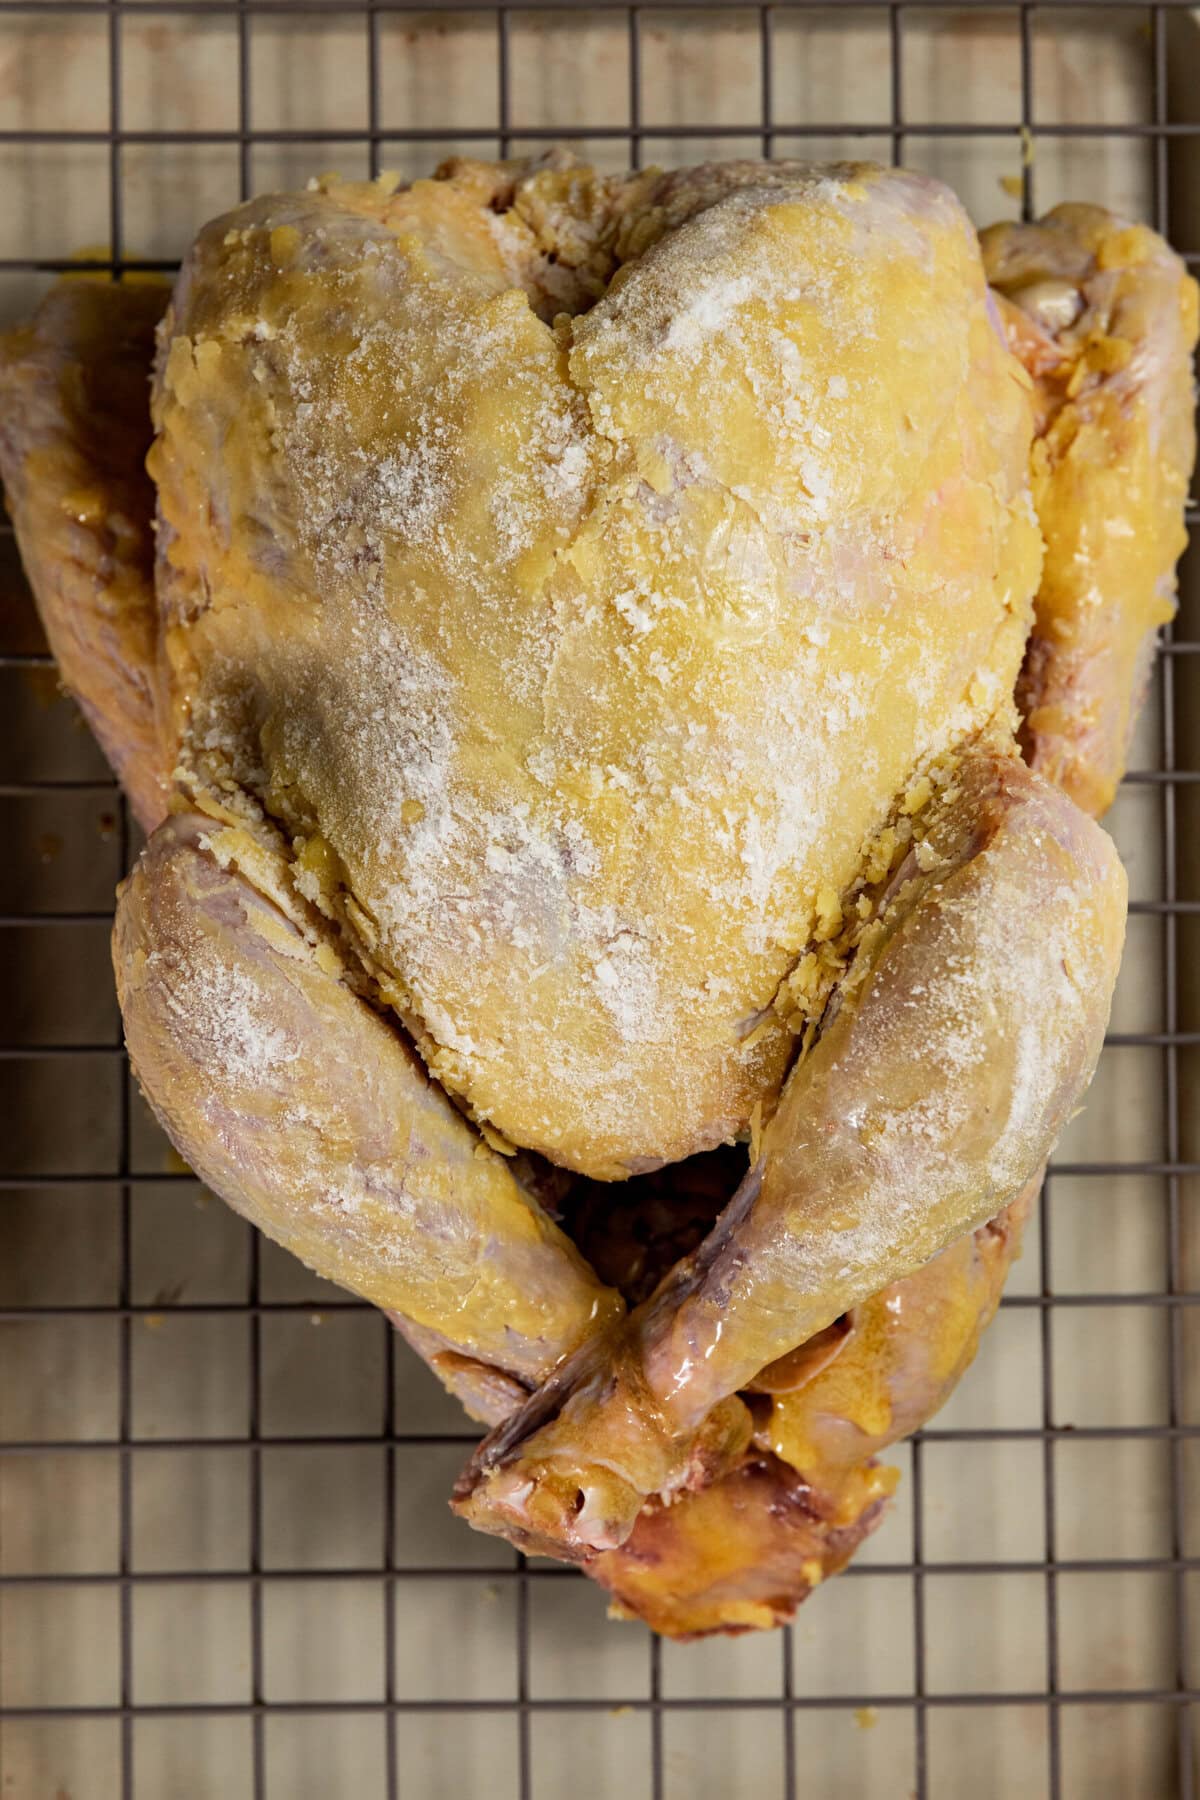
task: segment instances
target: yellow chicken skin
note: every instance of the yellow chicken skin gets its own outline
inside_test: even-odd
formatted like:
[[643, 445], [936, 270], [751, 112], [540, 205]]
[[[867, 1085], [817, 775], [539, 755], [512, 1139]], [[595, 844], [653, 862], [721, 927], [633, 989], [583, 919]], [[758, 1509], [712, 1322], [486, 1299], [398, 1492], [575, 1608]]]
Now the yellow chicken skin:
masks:
[[[464, 164], [405, 190], [345, 186], [256, 201], [205, 228], [186, 262], [163, 333], [150, 467], [159, 496], [159, 586], [180, 785], [195, 806], [235, 813], [300, 857], [302, 885], [380, 982], [438, 1080], [510, 1141], [591, 1175], [617, 1179], [725, 1141], [777, 1092], [794, 1040], [773, 1006], [782, 984], [815, 941], [831, 935], [869, 845], [923, 766], [1009, 707], [1041, 554], [1028, 496], [1029, 397], [990, 319], [975, 237], [959, 204], [939, 183], [867, 166], [738, 165], [665, 179]], [[553, 311], [544, 266], [583, 229], [604, 249], [610, 281], [587, 311]], [[828, 980], [802, 1003], [819, 1013]]]
[[1024, 716], [1022, 741], [1028, 760], [1095, 816], [1108, 809], [1124, 769], [1133, 723], [1149, 678], [1157, 631], [1175, 611], [1175, 565], [1186, 543], [1183, 509], [1195, 456], [1195, 397], [1191, 358], [1197, 339], [1197, 286], [1182, 262], [1154, 232], [1091, 206], [1063, 204], [1035, 225], [997, 225], [982, 234], [981, 245], [989, 280], [999, 294], [1010, 345], [1033, 379], [1038, 434], [1033, 457], [1033, 494], [1047, 549], [1034, 626], [1016, 696]]
[[[1005, 350], [962, 211], [940, 185], [894, 171], [745, 163], [616, 179], [553, 160], [543, 165], [451, 164], [431, 183], [322, 184], [229, 214], [198, 239], [161, 334], [151, 469], [158, 489], [157, 618], [146, 572], [149, 517], [129, 501], [137, 557], [96, 556], [63, 600], [57, 529], [82, 472], [105, 495], [131, 460], [105, 439], [97, 364], [114, 355], [133, 397], [148, 327], [118, 302], [53, 307], [0, 350], [0, 391], [20, 393], [32, 366], [80, 370], [40, 387], [57, 454], [34, 464], [38, 441], [11, 415], [0, 430], [0, 464], [42, 614], [102, 643], [114, 607], [138, 617], [89, 709], [148, 825], [173, 785], [176, 808], [121, 897], [115, 951], [131, 1051], [147, 1094], [199, 1173], [315, 1268], [374, 1299], [475, 1417], [505, 1429], [463, 1479], [459, 1504], [488, 1528], [572, 1556], [657, 1629], [682, 1635], [776, 1623], [875, 1526], [891, 1479], [871, 1457], [942, 1404], [994, 1309], [1012, 1235], [1003, 1220], [964, 1237], [1030, 1178], [1085, 1084], [1103, 1029], [1120, 935], [1124, 885], [1105, 839], [1013, 759], [1014, 686], [1042, 558], [1027, 472], [1047, 416], [1040, 387]], [[863, 1139], [857, 1186], [821, 1195], [808, 1144], [854, 1165], [855, 1118], [913, 1108], [949, 1087], [980, 1118], [907, 1156], [898, 1217], [886, 1158]], [[605, 1256], [603, 1197], [616, 1177], [667, 1163], [657, 1180], [695, 1217], [628, 1282]], [[957, 1076], [931, 1064], [929, 981], [974, 1002], [983, 1059], [962, 1036]], [[753, 1173], [718, 1218], [724, 1178], [677, 1159], [734, 1135], [750, 1136]], [[612, 1420], [585, 1414], [606, 1382], [629, 1401], [615, 1458], [593, 1483]], [[1042, 1035], [1009, 1032], [1031, 982], [1063, 1000]], [[627, 1538], [613, 1543], [622, 1456], [640, 1439]], [[1129, 661], [1101, 657], [1091, 676], [1131, 713]], [[599, 1225], [574, 1251], [576, 1168]], [[562, 1433], [553, 1479], [535, 1466], [541, 1427]], [[584, 1411], [552, 1419], [574, 1384]], [[640, 1307], [625, 1327], [613, 1281]], [[509, 1479], [532, 1451], [529, 1493]], [[686, 1260], [645, 1299], [673, 1253]]]

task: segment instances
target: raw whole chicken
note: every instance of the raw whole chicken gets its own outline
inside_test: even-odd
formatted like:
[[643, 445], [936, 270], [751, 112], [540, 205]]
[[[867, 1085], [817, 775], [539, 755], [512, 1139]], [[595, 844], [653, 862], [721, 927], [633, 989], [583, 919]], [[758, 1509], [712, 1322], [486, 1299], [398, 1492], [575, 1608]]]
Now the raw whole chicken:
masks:
[[1196, 286], [1157, 236], [1087, 207], [976, 237], [956, 199], [936, 181], [867, 165], [734, 164], [613, 178], [553, 156], [535, 163], [448, 163], [431, 182], [322, 183], [249, 203], [203, 229], [174, 288], [65, 279], [0, 357], [0, 471], [51, 644], [150, 838], [119, 899], [113, 953], [132, 1066], [171, 1138], [205, 1182], [315, 1269], [375, 1302], [490, 1431], [458, 1483], [454, 1505], [473, 1525], [584, 1566], [627, 1612], [676, 1637], [778, 1624], [879, 1522], [894, 1478], [874, 1458], [946, 1399], [994, 1309], [1048, 1153], [1087, 1085], [1102, 1042], [1124, 929], [1125, 876], [1094, 815], [1112, 798], [1157, 628], [1170, 614], [1190, 461]]

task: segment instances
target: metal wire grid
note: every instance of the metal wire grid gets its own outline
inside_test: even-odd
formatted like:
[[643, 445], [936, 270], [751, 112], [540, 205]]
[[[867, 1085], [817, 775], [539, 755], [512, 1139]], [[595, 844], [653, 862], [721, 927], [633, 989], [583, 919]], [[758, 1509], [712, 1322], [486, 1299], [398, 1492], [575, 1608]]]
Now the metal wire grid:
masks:
[[[782, 1632], [779, 1696], [683, 1698], [663, 1694], [659, 1641], [648, 1639], [648, 1696], [545, 1698], [531, 1696], [529, 1599], [531, 1583], [579, 1578], [567, 1569], [517, 1566], [487, 1573], [516, 1583], [516, 1697], [511, 1700], [401, 1698], [397, 1693], [394, 1592], [397, 1582], [476, 1575], [460, 1565], [404, 1567], [395, 1535], [395, 1457], [384, 1455], [384, 1534], [381, 1564], [330, 1569], [262, 1567], [262, 1449], [472, 1444], [475, 1436], [400, 1432], [395, 1416], [394, 1335], [385, 1328], [386, 1398], [382, 1433], [312, 1437], [263, 1434], [261, 1320], [266, 1314], [311, 1311], [311, 1302], [265, 1301], [260, 1292], [259, 1236], [249, 1229], [248, 1291], [243, 1303], [132, 1303], [131, 1199], [138, 1184], [190, 1180], [134, 1170], [131, 1149], [131, 1086], [122, 1043], [0, 1045], [0, 1061], [83, 1056], [121, 1061], [117, 1170], [68, 1174], [0, 1174], [0, 1192], [117, 1181], [120, 1193], [120, 1279], [116, 1304], [3, 1307], [0, 1322], [99, 1316], [120, 1321], [119, 1431], [113, 1439], [0, 1441], [0, 1455], [118, 1452], [120, 1473], [119, 1571], [114, 1574], [6, 1574], [0, 1587], [117, 1584], [120, 1595], [120, 1702], [114, 1706], [0, 1706], [0, 1718], [120, 1717], [122, 1733], [121, 1792], [134, 1797], [133, 1727], [137, 1718], [208, 1713], [251, 1716], [254, 1800], [268, 1795], [263, 1725], [270, 1714], [382, 1712], [387, 1730], [386, 1788], [390, 1800], [401, 1792], [395, 1722], [404, 1711], [516, 1713], [520, 1800], [534, 1793], [530, 1716], [539, 1711], [648, 1710], [651, 1719], [651, 1793], [664, 1794], [663, 1717], [669, 1710], [757, 1710], [778, 1715], [787, 1800], [798, 1795], [796, 1718], [810, 1708], [912, 1708], [915, 1724], [913, 1790], [919, 1800], [928, 1795], [927, 1722], [931, 1708], [1045, 1706], [1048, 1718], [1048, 1792], [1063, 1796], [1061, 1721], [1063, 1707], [1123, 1703], [1172, 1707], [1177, 1724], [1176, 1791], [1182, 1800], [1195, 1794], [1190, 1709], [1200, 1696], [1190, 1676], [1185, 1580], [1200, 1564], [1185, 1548], [1185, 1443], [1200, 1436], [1183, 1407], [1183, 1314], [1200, 1296], [1184, 1286], [1180, 1182], [1200, 1169], [1181, 1154], [1180, 1052], [1200, 1045], [1200, 1031], [1180, 1029], [1180, 920], [1200, 913], [1200, 899], [1181, 894], [1177, 821], [1181, 787], [1200, 781], [1200, 769], [1179, 766], [1175, 707], [1178, 660], [1200, 654], [1200, 640], [1168, 634], [1159, 666], [1162, 704], [1161, 767], [1133, 770], [1126, 781], [1156, 787], [1162, 804], [1162, 898], [1133, 898], [1131, 914], [1162, 916], [1164, 1030], [1109, 1034], [1107, 1044], [1161, 1051], [1165, 1097], [1165, 1150], [1160, 1160], [1053, 1162], [1039, 1212], [1042, 1291], [1005, 1297], [1004, 1307], [1037, 1309], [1042, 1337], [1042, 1422], [1038, 1427], [929, 1429], [912, 1439], [913, 1542], [911, 1559], [871, 1564], [870, 1574], [908, 1575], [913, 1585], [913, 1693], [810, 1696], [793, 1691], [790, 1631]], [[237, 143], [242, 197], [251, 191], [251, 153], [256, 143], [369, 143], [371, 173], [378, 173], [382, 142], [497, 141], [559, 139], [562, 128], [526, 125], [512, 111], [509, 6], [494, 7], [498, 124], [476, 129], [408, 129], [380, 117], [381, 19], [384, 14], [479, 10], [478, 0], [36, 0], [0, 0], [0, 18], [34, 11], [106, 16], [110, 111], [104, 131], [1, 131], [0, 145], [103, 143], [108, 148], [110, 257], [92, 265], [116, 273], [177, 265], [124, 257], [122, 157], [125, 146]], [[1045, 1557], [1023, 1561], [938, 1561], [938, 1574], [1028, 1573], [1045, 1578], [1046, 1686], [1022, 1692], [928, 1691], [921, 1489], [923, 1444], [983, 1440], [1036, 1440], [1042, 1447]], [[1147, 139], [1153, 158], [1154, 223], [1165, 233], [1170, 223], [1168, 152], [1171, 139], [1200, 135], [1200, 120], [1171, 120], [1167, 111], [1168, 15], [1187, 0], [1164, 0], [1145, 9], [1153, 74], [1152, 121], [1095, 125], [1038, 121], [1033, 108], [1032, 4], [1003, 8], [1019, 18], [1021, 115], [1010, 124], [917, 122], [905, 114], [902, 51], [906, 5], [885, 0], [890, 32], [891, 115], [866, 123], [780, 117], [773, 77], [773, 5], [738, 9], [757, 13], [760, 47], [760, 115], [742, 124], [659, 125], [644, 116], [640, 8], [601, 0], [592, 10], [625, 14], [629, 49], [628, 124], [578, 127], [577, 136], [626, 142], [635, 167], [656, 139], [758, 138], [767, 157], [778, 138], [887, 137], [898, 162], [908, 137], [1054, 136]], [[268, 1702], [263, 1685], [263, 1583], [296, 1580], [376, 1580], [386, 1587], [383, 1700]], [[246, 1436], [137, 1439], [132, 1432], [132, 1321], [163, 1313], [244, 1315], [249, 1326], [249, 1418]], [[250, 1584], [251, 1699], [243, 1703], [139, 1705], [133, 1691], [133, 1591], [140, 1584], [231, 1581]], [[250, 1539], [248, 1569], [145, 1571], [133, 1569], [132, 1457], [198, 1448], [248, 1450]], [[1171, 1553], [1166, 1557], [1063, 1559], [1056, 1556], [1055, 1443], [1070, 1438], [1164, 1440], [1171, 1454]], [[1051, 1347], [1054, 1309], [1115, 1305], [1163, 1309], [1169, 1324], [1169, 1413], [1164, 1424], [1056, 1426]], [[1174, 1680], [1157, 1690], [1066, 1690], [1059, 1683], [1058, 1578], [1063, 1573], [1154, 1570], [1173, 1578]], [[122, 26], [133, 15], [232, 14], [237, 34], [237, 129], [211, 132], [127, 130], [121, 119]], [[258, 130], [253, 122], [249, 36], [252, 17], [308, 12], [361, 18], [366, 38], [368, 110], [366, 130]], [[1056, 1294], [1051, 1277], [1053, 1183], [1061, 1176], [1160, 1176], [1167, 1184], [1167, 1265], [1160, 1291]], [[0, 914], [0, 927], [70, 928], [104, 921], [107, 911]], [[111, 788], [112, 782], [45, 779], [0, 784], [0, 799]], [[54, 259], [3, 258], [0, 271], [52, 272], [69, 265]], [[0, 668], [53, 666], [45, 652], [0, 654]], [[129, 861], [133, 838], [125, 802], [117, 797], [122, 867]], [[1022, 216], [1034, 215], [1034, 170], [1023, 167]], [[924, 0], [923, 8], [966, 10], [973, 0]], [[540, 0], [538, 11], [588, 10], [568, 0]], [[322, 1301], [322, 1310], [371, 1311], [364, 1302]], [[782, 0], [782, 6], [816, 10], [818, 0]], [[665, 5], [699, 13], [689, 0], [665, 0]], [[849, 0], [843, 10], [881, 11]]]

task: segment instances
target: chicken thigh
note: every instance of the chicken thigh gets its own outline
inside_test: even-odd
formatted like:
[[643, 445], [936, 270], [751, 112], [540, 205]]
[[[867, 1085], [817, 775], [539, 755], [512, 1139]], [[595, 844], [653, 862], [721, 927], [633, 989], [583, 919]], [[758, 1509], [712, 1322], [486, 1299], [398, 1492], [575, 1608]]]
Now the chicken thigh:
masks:
[[157, 830], [121, 893], [113, 956], [131, 1061], [177, 1145], [215, 1190], [311, 1266], [443, 1341], [441, 1349], [515, 1381], [535, 1386], [562, 1356], [620, 1307], [520, 1180], [520, 1170], [489, 1147], [428, 1077], [415, 1054], [355, 991], [355, 982], [311, 924], [310, 911], [245, 834], [198, 815], [178, 813]]

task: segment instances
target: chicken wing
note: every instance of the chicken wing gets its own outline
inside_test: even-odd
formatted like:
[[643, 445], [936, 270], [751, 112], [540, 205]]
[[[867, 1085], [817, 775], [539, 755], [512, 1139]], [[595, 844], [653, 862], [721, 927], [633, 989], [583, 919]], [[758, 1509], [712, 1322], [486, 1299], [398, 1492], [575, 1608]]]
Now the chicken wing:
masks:
[[1108, 809], [1125, 766], [1131, 730], [1149, 679], [1158, 629], [1175, 613], [1175, 564], [1186, 543], [1183, 510], [1195, 454], [1195, 396], [1190, 355], [1197, 341], [1197, 286], [1179, 259], [1158, 235], [1093, 206], [1062, 204], [1035, 225], [995, 225], [980, 237], [988, 278], [997, 294], [1008, 341], [1033, 381], [1037, 434], [1033, 455], [1033, 492], [1046, 550], [1035, 621], [1016, 695], [1024, 717], [1022, 743], [1028, 760], [1095, 816]]
[[127, 793], [140, 824], [148, 831], [165, 815], [169, 785], [155, 702], [156, 608], [154, 589], [153, 487], [143, 465], [151, 440], [148, 385], [155, 330], [170, 295], [168, 284], [155, 280], [122, 284], [74, 276], [56, 283], [30, 325], [0, 338], [0, 471], [27, 574], [64, 683], [71, 690]]

